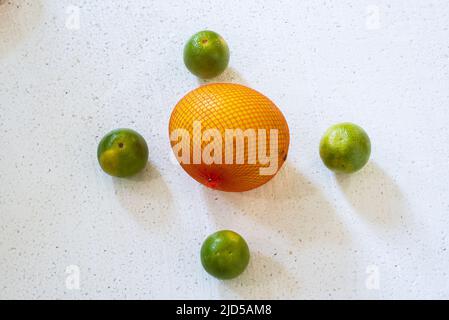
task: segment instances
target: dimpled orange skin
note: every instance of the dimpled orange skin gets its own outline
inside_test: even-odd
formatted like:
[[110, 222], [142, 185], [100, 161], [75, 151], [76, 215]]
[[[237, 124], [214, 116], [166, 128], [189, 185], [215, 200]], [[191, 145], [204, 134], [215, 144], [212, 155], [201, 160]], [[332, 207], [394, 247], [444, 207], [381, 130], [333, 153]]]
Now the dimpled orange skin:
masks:
[[[190, 164], [180, 164], [189, 175], [202, 184], [213, 189], [230, 192], [238, 192], [247, 191], [258, 187], [268, 182], [274, 175], [260, 175], [259, 168], [269, 166], [260, 163], [257, 155], [255, 164], [248, 164], [248, 150], [249, 146], [245, 138], [244, 151], [244, 164], [236, 164], [235, 158], [237, 144], [234, 138], [233, 148], [234, 162], [230, 164], [225, 164], [225, 129], [255, 129], [256, 136], [259, 129], [266, 129], [266, 140], [267, 156], [269, 155], [270, 137], [270, 129], [278, 129], [278, 165], [276, 169], [276, 174], [287, 158], [290, 137], [287, 123], [282, 113], [272, 101], [260, 93], [242, 85], [226, 83], [215, 83], [202, 86], [192, 91], [180, 100], [173, 110], [169, 124], [169, 130], [170, 136], [174, 129], [184, 129], [189, 132], [190, 140]], [[193, 121], [201, 121], [202, 133], [207, 129], [218, 129], [222, 137], [222, 164], [206, 164], [202, 161], [198, 164], [193, 164]], [[210, 142], [202, 142], [201, 146], [202, 150]], [[171, 141], [172, 148], [181, 140]], [[258, 152], [259, 143], [256, 143], [256, 150], [249, 150], [253, 152]]]

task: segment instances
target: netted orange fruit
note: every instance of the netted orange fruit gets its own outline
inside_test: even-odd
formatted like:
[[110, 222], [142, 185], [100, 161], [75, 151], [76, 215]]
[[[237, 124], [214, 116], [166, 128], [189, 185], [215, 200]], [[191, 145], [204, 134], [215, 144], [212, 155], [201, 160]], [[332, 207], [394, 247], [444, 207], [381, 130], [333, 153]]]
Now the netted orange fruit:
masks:
[[173, 110], [169, 124], [170, 141], [176, 157], [185, 171], [197, 181], [213, 189], [236, 192], [251, 190], [268, 182], [279, 170], [286, 159], [289, 145], [289, 131], [287, 123], [282, 113], [271, 100], [260, 93], [243, 85], [224, 83], [217, 83], [202, 86], [192, 91], [180, 100]]

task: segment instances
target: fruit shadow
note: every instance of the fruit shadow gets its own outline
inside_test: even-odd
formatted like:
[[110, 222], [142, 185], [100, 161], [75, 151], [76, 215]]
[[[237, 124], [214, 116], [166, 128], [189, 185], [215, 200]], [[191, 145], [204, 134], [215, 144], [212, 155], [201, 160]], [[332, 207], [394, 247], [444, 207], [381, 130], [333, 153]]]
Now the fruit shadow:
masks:
[[246, 80], [241, 76], [241, 74], [231, 67], [229, 67], [220, 75], [216, 77], [211, 79], [206, 79], [208, 80], [198, 78], [198, 84], [201, 85], [212, 83], [234, 83], [243, 85], [248, 86], [248, 84]]
[[113, 178], [115, 194], [121, 204], [136, 220], [145, 230], [149, 230], [162, 232], [169, 227], [168, 220], [172, 209], [172, 198], [168, 187], [157, 168], [148, 163], [145, 169], [138, 174], [129, 178]]
[[[332, 205], [315, 185], [295, 168], [288, 160], [275, 178], [263, 186], [251, 191], [240, 193], [227, 193], [204, 188], [204, 196], [212, 217], [217, 225], [216, 229], [226, 229], [233, 225], [239, 225], [242, 219], [248, 220], [255, 225], [272, 230], [276, 237], [285, 238], [286, 244], [291, 247], [294, 255], [301, 257], [301, 252], [312, 250], [316, 248], [326, 248], [335, 254], [340, 253], [345, 255], [346, 247], [350, 241], [348, 234]], [[256, 251], [252, 253], [251, 263], [246, 272], [236, 279], [225, 283], [220, 288], [223, 297], [232, 297], [232, 291], [242, 298], [263, 299], [290, 298], [305, 295], [301, 290], [300, 283], [306, 282], [306, 271], [297, 273], [301, 268], [296, 268], [294, 274], [286, 268], [291, 262], [279, 262], [267, 252], [261, 253]], [[352, 258], [348, 255], [347, 259], [332, 259], [331, 264], [343, 273], [351, 269], [346, 266]], [[317, 258], [312, 258], [311, 263]]]
[[[293, 242], [303, 245], [313, 244], [317, 242], [332, 243], [342, 243], [348, 240], [346, 232], [333, 207], [327, 200], [323, 193], [316, 187], [293, 166], [287, 161], [276, 177], [263, 186], [251, 191], [239, 193], [229, 193], [205, 189], [204, 196], [212, 217], [220, 228], [226, 228], [234, 212], [237, 220], [242, 216], [248, 217], [257, 223], [269, 228]], [[223, 208], [230, 208], [224, 211]]]
[[0, 50], [0, 58], [6, 55], [20, 44], [29, 33], [31, 33], [42, 17], [43, 7], [41, 0], [36, 0], [24, 2], [19, 0], [0, 0], [0, 37], [1, 41]]
[[347, 200], [354, 209], [362, 218], [371, 223], [381, 226], [395, 226], [406, 220], [407, 216], [407, 212], [403, 195], [395, 181], [391, 178], [374, 162], [369, 162], [366, 167], [354, 174], [349, 175], [341, 174], [336, 174], [336, 179]]
[[[264, 255], [259, 252], [252, 252], [250, 263], [244, 273], [235, 279], [223, 281], [223, 285], [219, 286], [220, 296], [226, 299], [233, 299], [237, 293], [239, 299], [286, 299], [291, 298], [291, 292], [297, 292], [299, 287], [298, 282], [292, 274], [287, 271], [283, 266], [272, 258]], [[288, 288], [285, 287], [288, 283]]]

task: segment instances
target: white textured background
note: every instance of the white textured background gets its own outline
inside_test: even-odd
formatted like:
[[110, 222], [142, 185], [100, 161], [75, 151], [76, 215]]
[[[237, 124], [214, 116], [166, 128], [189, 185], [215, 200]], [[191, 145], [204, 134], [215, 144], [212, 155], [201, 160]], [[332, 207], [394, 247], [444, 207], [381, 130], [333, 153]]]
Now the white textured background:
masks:
[[[1, 0], [0, 19], [0, 298], [445, 298], [449, 298], [449, 125], [449, 4], [447, 0], [333, 1], [241, 1]], [[193, 33], [206, 28], [219, 32], [228, 42], [232, 52], [230, 69], [217, 80], [243, 83], [268, 95], [284, 112], [290, 126], [292, 142], [288, 162], [274, 181], [256, 191], [240, 194], [226, 194], [205, 189], [171, 162], [167, 128], [169, 115], [177, 100], [200, 83], [183, 67], [182, 54], [183, 44]], [[363, 126], [371, 137], [373, 148], [371, 163], [362, 171], [349, 177], [336, 177], [322, 165], [317, 150], [320, 137], [329, 125], [348, 120]], [[129, 180], [113, 179], [102, 172], [97, 163], [96, 150], [100, 137], [115, 127], [133, 127], [145, 137], [150, 147], [150, 162], [145, 173]], [[251, 246], [252, 258], [249, 268], [241, 277], [223, 283], [205, 274], [199, 260], [199, 248], [205, 236], [224, 227], [241, 233]], [[65, 286], [70, 264], [80, 267], [80, 289], [75, 291]], [[76, 12], [79, 10], [80, 28], [76, 28]]]

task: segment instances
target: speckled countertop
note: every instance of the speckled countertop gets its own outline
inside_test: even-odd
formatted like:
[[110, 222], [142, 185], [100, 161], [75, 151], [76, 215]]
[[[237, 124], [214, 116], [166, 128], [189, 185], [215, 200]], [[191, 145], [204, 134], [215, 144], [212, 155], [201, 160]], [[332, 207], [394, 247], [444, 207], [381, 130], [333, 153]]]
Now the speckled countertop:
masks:
[[[1, 0], [0, 19], [0, 298], [215, 298], [449, 298], [449, 124], [449, 6], [446, 0], [348, 1], [157, 1]], [[217, 80], [243, 83], [264, 93], [279, 105], [289, 122], [292, 140], [288, 162], [276, 178], [262, 188], [242, 194], [227, 194], [208, 190], [194, 181], [171, 159], [167, 128], [170, 113], [177, 100], [201, 83], [186, 70], [182, 61], [182, 45], [191, 34], [206, 28], [220, 32], [228, 42], [232, 51], [231, 68]], [[364, 170], [349, 177], [335, 176], [322, 165], [317, 150], [320, 137], [329, 125], [343, 121], [357, 122], [369, 132], [373, 145], [372, 160]], [[97, 163], [96, 148], [101, 135], [117, 127], [133, 127], [145, 137], [150, 147], [150, 163], [144, 173], [130, 180], [113, 179], [102, 172]], [[199, 260], [199, 246], [207, 235], [219, 229], [233, 229], [246, 237], [253, 256], [248, 270], [236, 280], [221, 282], [205, 274]]]

